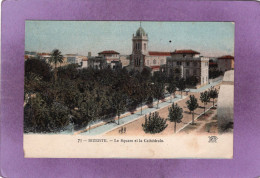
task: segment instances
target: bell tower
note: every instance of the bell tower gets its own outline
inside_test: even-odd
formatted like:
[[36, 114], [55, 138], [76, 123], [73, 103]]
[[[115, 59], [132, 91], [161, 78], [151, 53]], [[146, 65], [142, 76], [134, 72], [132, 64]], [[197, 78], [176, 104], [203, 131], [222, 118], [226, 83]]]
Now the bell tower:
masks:
[[136, 70], [142, 71], [144, 66], [145, 66], [145, 56], [148, 55], [148, 33], [147, 35], [141, 25], [141, 21], [140, 23], [140, 26], [136, 32], [136, 34], [133, 34], [132, 43], [132, 56], [131, 65], [133, 65]]

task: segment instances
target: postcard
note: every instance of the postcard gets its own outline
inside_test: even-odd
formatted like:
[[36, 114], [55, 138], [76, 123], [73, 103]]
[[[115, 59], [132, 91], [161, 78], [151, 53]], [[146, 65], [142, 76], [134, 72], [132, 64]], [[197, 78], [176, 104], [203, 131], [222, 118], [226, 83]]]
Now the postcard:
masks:
[[182, 22], [150, 21], [33, 21], [27, 20], [25, 24], [24, 83], [24, 156], [28, 158], [193, 158], [233, 158], [234, 68], [234, 36], [235, 22]]

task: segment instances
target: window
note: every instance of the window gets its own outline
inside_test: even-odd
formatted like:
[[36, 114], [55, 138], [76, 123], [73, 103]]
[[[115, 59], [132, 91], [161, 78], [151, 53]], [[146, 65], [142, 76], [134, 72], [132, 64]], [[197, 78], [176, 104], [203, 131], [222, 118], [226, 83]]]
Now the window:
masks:
[[164, 62], [164, 61], [162, 58], [160, 62], [161, 64], [161, 66]]
[[193, 62], [193, 66], [197, 66], [197, 62]]
[[183, 58], [187, 57], [186, 56], [186, 54], [183, 54]]
[[196, 75], [196, 69], [193, 70], [193, 75]]
[[148, 61], [147, 59], [146, 64], [149, 65], [149, 60]]
[[186, 62], [186, 66], [189, 66], [189, 62]]
[[140, 60], [137, 56], [135, 59], [135, 66], [139, 66], [140, 64]]
[[177, 65], [182, 65], [182, 62], [178, 61], [177, 60]]
[[156, 64], [156, 59], [154, 59], [153, 62], [153, 64]]
[[144, 50], [146, 50], [146, 43], [144, 43]]
[[190, 74], [189, 73], [189, 69], [188, 70], [187, 68], [186, 73], [187, 78]]

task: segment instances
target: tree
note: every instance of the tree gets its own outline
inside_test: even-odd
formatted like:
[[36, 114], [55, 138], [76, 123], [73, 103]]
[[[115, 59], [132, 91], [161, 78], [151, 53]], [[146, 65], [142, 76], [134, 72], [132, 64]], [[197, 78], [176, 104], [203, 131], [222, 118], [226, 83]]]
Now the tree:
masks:
[[172, 107], [168, 108], [169, 113], [168, 115], [169, 121], [170, 121], [175, 123], [174, 128], [174, 133], [176, 133], [176, 123], [180, 123], [183, 117], [183, 110], [184, 109], [180, 108], [176, 103], [175, 106], [173, 102]]
[[155, 99], [156, 97], [157, 101], [157, 110], [159, 107], [158, 108], [159, 103], [159, 100], [163, 98], [164, 97], [164, 93], [165, 87], [163, 83], [154, 83], [152, 87], [153, 87], [153, 94]]
[[166, 120], [160, 117], [158, 112], [154, 112], [156, 113], [150, 113], [148, 117], [147, 116], [146, 114], [145, 117], [145, 123], [142, 124], [143, 129], [145, 133], [152, 133], [150, 134], [158, 133], [162, 132], [168, 125], [167, 123], [166, 125]]
[[24, 132], [30, 132], [39, 133], [44, 132], [42, 133], [49, 132], [58, 132], [64, 129], [69, 123], [69, 113], [67, 107], [57, 102], [53, 102], [51, 105], [47, 105], [47, 103], [41, 98], [40, 94], [36, 94], [35, 97], [31, 98], [31, 102], [26, 105], [24, 109]]
[[210, 101], [210, 96], [208, 91], [207, 91], [200, 93], [200, 99], [203, 104], [204, 102], [204, 114], [205, 116], [205, 111], [207, 103]]
[[120, 125], [119, 121], [121, 113], [123, 113], [125, 111], [126, 107], [126, 95], [119, 91], [115, 91], [112, 97], [112, 106], [114, 110], [115, 108], [116, 112], [116, 113], [118, 117], [118, 125]]
[[177, 83], [177, 87], [181, 92], [181, 99], [182, 97], [182, 93], [186, 88], [186, 83], [184, 79], [185, 78], [180, 78], [182, 79], [179, 79]]
[[173, 82], [169, 83], [169, 84], [167, 88], [167, 92], [168, 91], [171, 97], [171, 103], [172, 101], [172, 93], [173, 95], [176, 91], [176, 84]]
[[146, 67], [142, 70], [141, 75], [144, 79], [145, 81], [146, 79], [146, 81], [150, 79], [151, 75], [151, 69], [150, 69]]
[[212, 97], [213, 101], [213, 108], [214, 106], [214, 102], [215, 98], [219, 97], [218, 96], [218, 92], [217, 89], [213, 89], [215, 90], [211, 89], [209, 93], [211, 99]]
[[190, 99], [186, 101], [187, 106], [188, 108], [192, 113], [192, 124], [194, 124], [194, 110], [198, 108], [198, 104], [197, 100], [194, 95], [190, 95]]
[[138, 85], [136, 93], [137, 95], [137, 99], [139, 103], [140, 101], [141, 107], [141, 116], [142, 114], [142, 108], [143, 102], [147, 99], [148, 95], [148, 84], [144, 82], [142, 83], [139, 85]]
[[41, 60], [38, 58], [31, 58], [25, 61], [25, 77], [27, 77], [32, 73], [33, 73], [41, 77], [43, 81], [50, 81], [52, 75], [51, 71], [51, 67], [50, 64], [49, 64], [43, 60]]
[[51, 54], [51, 56], [49, 60], [49, 62], [54, 64], [54, 78], [56, 82], [57, 79], [57, 65], [58, 63], [62, 63], [63, 61], [63, 57], [61, 53], [58, 49], [54, 49]]
[[197, 77], [196, 76], [193, 76], [186, 78], [186, 84], [192, 86], [196, 86], [199, 81]]

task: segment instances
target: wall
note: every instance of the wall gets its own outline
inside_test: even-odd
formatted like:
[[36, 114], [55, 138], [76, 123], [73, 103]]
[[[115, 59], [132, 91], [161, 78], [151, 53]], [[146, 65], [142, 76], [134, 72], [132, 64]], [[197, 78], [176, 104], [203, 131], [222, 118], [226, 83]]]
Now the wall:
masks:
[[223, 81], [220, 87], [217, 105], [217, 110], [218, 126], [219, 132], [223, 132], [223, 127], [227, 126], [229, 123], [233, 123], [234, 121], [233, 114], [234, 116], [234, 71], [232, 70], [225, 72], [223, 79]]

